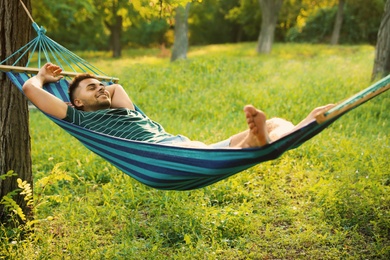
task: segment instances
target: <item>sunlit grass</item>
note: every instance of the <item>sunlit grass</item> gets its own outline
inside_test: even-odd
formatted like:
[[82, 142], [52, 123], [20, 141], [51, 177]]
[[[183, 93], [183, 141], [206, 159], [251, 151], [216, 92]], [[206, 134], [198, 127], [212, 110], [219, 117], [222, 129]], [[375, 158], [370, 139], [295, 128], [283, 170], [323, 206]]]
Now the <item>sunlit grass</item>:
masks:
[[[287, 153], [277, 160], [261, 164], [225, 180], [205, 188], [188, 192], [162, 191], [151, 189], [135, 181], [93, 154], [37, 111], [31, 111], [31, 131], [34, 179], [36, 183], [51, 172], [55, 165], [61, 163], [60, 169], [72, 177], [74, 181], [56, 181], [44, 190], [38, 186], [34, 187], [36, 196], [42, 196], [44, 203], [37, 207], [37, 223], [32, 240], [16, 245], [3, 244], [1, 248], [13, 248], [12, 255], [21, 259], [388, 259], [390, 255], [390, 176], [388, 159], [390, 154], [389, 128], [390, 118], [387, 112], [390, 108], [389, 94], [385, 93], [343, 117], [322, 133], [295, 150]], [[135, 102], [153, 119], [161, 123], [168, 132], [185, 134], [191, 138], [209, 143], [220, 140], [247, 128], [242, 111], [244, 104], [252, 103], [262, 109], [270, 116], [279, 116], [298, 122], [315, 106], [339, 101], [369, 86], [374, 54], [373, 46], [337, 46], [297, 44], [276, 44], [271, 55], [256, 55], [254, 43], [206, 46], [191, 48], [188, 54], [189, 60], [170, 63], [168, 57], [160, 58], [158, 50], [126, 51], [121, 59], [113, 59], [106, 53], [88, 53], [89, 60], [109, 75], [117, 77]]]

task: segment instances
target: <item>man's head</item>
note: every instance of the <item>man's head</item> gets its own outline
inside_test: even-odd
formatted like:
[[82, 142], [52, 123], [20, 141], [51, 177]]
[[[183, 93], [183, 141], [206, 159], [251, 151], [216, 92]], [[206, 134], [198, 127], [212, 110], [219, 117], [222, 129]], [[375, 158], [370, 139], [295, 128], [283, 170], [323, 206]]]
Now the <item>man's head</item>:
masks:
[[72, 81], [69, 85], [68, 91], [71, 102], [75, 108], [86, 111], [94, 111], [109, 108], [111, 105], [110, 93], [106, 90], [104, 85], [94, 76], [90, 74], [78, 74]]

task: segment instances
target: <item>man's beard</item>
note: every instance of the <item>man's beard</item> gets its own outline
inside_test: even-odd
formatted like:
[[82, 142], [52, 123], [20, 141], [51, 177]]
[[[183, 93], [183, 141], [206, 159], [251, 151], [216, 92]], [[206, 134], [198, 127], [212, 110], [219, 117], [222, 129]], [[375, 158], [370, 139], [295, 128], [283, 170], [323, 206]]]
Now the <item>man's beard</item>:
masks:
[[109, 109], [111, 106], [111, 101], [109, 100], [106, 100], [104, 101], [95, 102], [97, 103], [94, 105], [95, 110]]
[[105, 109], [109, 109], [111, 106], [111, 100], [107, 99], [108, 100], [101, 101], [97, 101], [92, 104], [87, 104], [82, 107], [78, 108], [84, 111], [95, 111]]

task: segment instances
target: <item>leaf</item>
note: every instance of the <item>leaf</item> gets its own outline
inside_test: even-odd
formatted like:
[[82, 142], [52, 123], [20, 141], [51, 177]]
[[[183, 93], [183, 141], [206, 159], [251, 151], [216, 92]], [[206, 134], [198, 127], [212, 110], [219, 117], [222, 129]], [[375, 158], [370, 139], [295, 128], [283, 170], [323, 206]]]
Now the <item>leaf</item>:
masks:
[[0, 180], [4, 180], [9, 177], [10, 177], [18, 175], [13, 171], [11, 170], [9, 171], [5, 174], [0, 175]]
[[24, 222], [26, 219], [26, 218], [21, 208], [12, 198], [8, 196], [8, 194], [5, 196], [4, 196], [1, 202], [1, 204], [5, 205], [5, 207], [17, 214]]
[[35, 220], [27, 221], [26, 224], [29, 228], [30, 227], [34, 225], [35, 224], [40, 222], [40, 220], [34, 219]]
[[191, 237], [190, 235], [186, 234], [184, 236], [184, 240], [187, 245], [191, 245], [192, 244]]

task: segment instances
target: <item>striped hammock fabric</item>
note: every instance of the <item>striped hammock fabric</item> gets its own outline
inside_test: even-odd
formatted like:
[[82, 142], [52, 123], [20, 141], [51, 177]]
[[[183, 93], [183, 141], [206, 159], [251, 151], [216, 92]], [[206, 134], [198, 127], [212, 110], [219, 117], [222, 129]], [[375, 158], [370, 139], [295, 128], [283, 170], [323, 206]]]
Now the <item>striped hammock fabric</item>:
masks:
[[[127, 140], [95, 132], [47, 115], [53, 121], [81, 142], [89, 149], [103, 158], [130, 176], [144, 184], [154, 188], [168, 190], [187, 190], [199, 188], [209, 185], [263, 162], [275, 159], [287, 151], [296, 148], [319, 133], [344, 114], [384, 91], [389, 89], [390, 77], [388, 77], [343, 102], [323, 115], [326, 121], [319, 123], [315, 121], [283, 138], [264, 147], [243, 149], [205, 149], [181, 147], [177, 147]], [[56, 83], [47, 84], [44, 89], [66, 102], [70, 102], [67, 94], [68, 82], [63, 79]], [[23, 84], [29, 77], [28, 73], [8, 71], [7, 75], [21, 92]]]
[[[47, 115], [53, 121], [76, 138], [88, 148], [130, 176], [144, 184], [154, 188], [166, 190], [187, 190], [199, 188], [212, 184], [251, 167], [257, 164], [277, 158], [287, 151], [296, 148], [322, 131], [341, 116], [390, 88], [390, 75], [321, 115], [316, 120], [304, 127], [264, 147], [243, 149], [207, 149], [180, 147], [133, 141], [114, 137], [89, 130], [51, 116]], [[30, 53], [30, 57], [37, 56], [37, 66], [41, 67], [41, 59], [60, 65], [63, 69], [76, 67], [88, 72], [98, 74], [93, 66], [49, 38], [45, 34], [45, 30], [34, 23], [33, 26], [39, 35], [15, 53], [24, 55]], [[23, 92], [22, 87], [25, 81], [38, 70], [14, 66], [19, 59], [10, 66], [3, 65], [8, 59], [0, 62], [0, 70], [6, 72], [8, 77], [19, 90]], [[48, 84], [45, 89], [65, 102], [69, 102], [67, 91], [68, 83], [64, 78], [57, 83]], [[111, 77], [99, 76], [103, 79], [117, 81]], [[67, 73], [66, 76], [73, 76], [77, 73]]]

